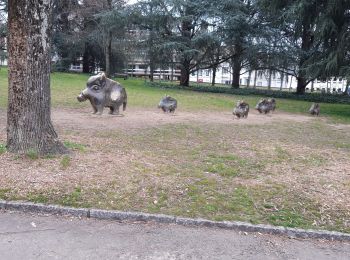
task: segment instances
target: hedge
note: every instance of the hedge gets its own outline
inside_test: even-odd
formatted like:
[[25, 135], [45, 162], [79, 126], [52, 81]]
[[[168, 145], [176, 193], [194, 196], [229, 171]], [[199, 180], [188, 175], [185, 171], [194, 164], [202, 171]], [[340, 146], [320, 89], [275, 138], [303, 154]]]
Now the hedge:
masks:
[[173, 89], [188, 90], [200, 92], [219, 93], [239, 95], [252, 95], [269, 97], [290, 99], [306, 101], [321, 103], [329, 103], [350, 104], [350, 96], [339, 94], [315, 93], [311, 93], [297, 94], [294, 92], [288, 92], [276, 90], [261, 89], [247, 88], [235, 88], [212, 86], [207, 86], [193, 85], [188, 87], [166, 83], [158, 82], [147, 82], [146, 84], [151, 87], [154, 87], [166, 89]]

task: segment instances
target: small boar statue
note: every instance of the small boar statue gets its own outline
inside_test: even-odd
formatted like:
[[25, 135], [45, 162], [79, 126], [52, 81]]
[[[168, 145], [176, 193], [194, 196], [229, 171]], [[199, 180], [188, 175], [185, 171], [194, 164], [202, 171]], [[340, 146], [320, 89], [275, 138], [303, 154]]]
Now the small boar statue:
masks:
[[258, 113], [262, 113], [266, 114], [272, 111], [275, 111], [276, 106], [276, 102], [275, 99], [271, 98], [268, 99], [264, 98], [262, 99], [260, 99], [260, 100], [257, 104], [255, 108], [260, 112]]
[[315, 115], [318, 116], [320, 112], [320, 105], [317, 103], [313, 103], [310, 108], [309, 111], [309, 112], [311, 115]]
[[177, 100], [167, 95], [161, 99], [159, 104], [158, 107], [159, 108], [160, 108], [166, 113], [174, 113], [176, 108], [177, 108]]
[[233, 115], [235, 115], [238, 119], [241, 118], [246, 118], [248, 117], [249, 109], [249, 104], [242, 100], [243, 101], [238, 101], [236, 105], [233, 110]]
[[87, 82], [87, 86], [80, 94], [77, 98], [80, 103], [86, 100], [89, 100], [92, 106], [93, 110], [92, 114], [97, 114], [102, 115], [104, 107], [110, 108], [109, 114], [115, 115], [119, 114], [119, 109], [122, 104], [123, 106], [123, 111], [125, 111], [127, 103], [127, 95], [124, 87], [122, 87], [119, 83], [108, 78], [106, 76], [104, 73], [100, 73], [100, 74], [90, 77]]

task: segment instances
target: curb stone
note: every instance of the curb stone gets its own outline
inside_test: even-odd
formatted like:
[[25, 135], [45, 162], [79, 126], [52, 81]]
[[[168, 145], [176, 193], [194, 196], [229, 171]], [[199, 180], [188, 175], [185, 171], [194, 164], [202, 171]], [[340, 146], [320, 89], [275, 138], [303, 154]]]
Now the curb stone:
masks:
[[89, 210], [87, 209], [75, 208], [65, 207], [54, 205], [47, 205], [39, 203], [35, 203], [19, 201], [18, 202], [12, 201], [4, 202], [6, 201], [0, 201], [0, 208], [7, 210], [21, 211], [24, 212], [43, 213], [54, 214], [63, 215], [67, 215], [79, 217], [88, 217], [88, 214]]
[[244, 222], [228, 221], [214, 221], [198, 218], [197, 219], [187, 218], [161, 214], [152, 214], [140, 212], [128, 212], [108, 210], [77, 208], [66, 207], [55, 205], [47, 205], [39, 203], [35, 203], [20, 201], [8, 201], [0, 200], [0, 209], [5, 210], [10, 210], [24, 212], [39, 213], [43, 213], [81, 217], [110, 220], [125, 221], [156, 222], [156, 223], [175, 224], [185, 226], [200, 227], [219, 228], [247, 232], [257, 232], [266, 234], [283, 235], [293, 238], [306, 238], [342, 241], [350, 241], [350, 234], [332, 231], [320, 230], [309, 230], [294, 228], [289, 228], [278, 226], [264, 225], [260, 224], [256, 225]]

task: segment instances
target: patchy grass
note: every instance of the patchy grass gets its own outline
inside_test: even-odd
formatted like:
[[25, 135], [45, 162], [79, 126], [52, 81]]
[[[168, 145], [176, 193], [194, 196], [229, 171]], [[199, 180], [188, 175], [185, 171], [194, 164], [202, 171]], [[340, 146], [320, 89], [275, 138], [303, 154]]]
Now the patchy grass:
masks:
[[32, 160], [37, 160], [39, 157], [39, 155], [37, 151], [33, 149], [29, 149], [26, 153], [26, 155], [25, 153], [26, 157]]
[[7, 151], [6, 146], [7, 145], [1, 144], [0, 145], [0, 155], [6, 152]]
[[[243, 96], [223, 94], [200, 93], [191, 91], [181, 90], [164, 89], [145, 86], [145, 81], [141, 79], [132, 79], [124, 80], [116, 79], [127, 89], [128, 97], [128, 107], [146, 108], [148, 109], [156, 107], [161, 97], [168, 94], [177, 98], [179, 108], [186, 111], [231, 111], [237, 100], [245, 99], [253, 108], [257, 102], [262, 97], [256, 96]], [[79, 93], [85, 88], [89, 75], [72, 73], [60, 73], [54, 72], [51, 76], [52, 105], [57, 108], [83, 108], [91, 106], [87, 102], [79, 103], [76, 98]], [[333, 104], [321, 103], [321, 115], [326, 116], [333, 122], [337, 123], [341, 122], [346, 123], [350, 123], [350, 105], [342, 104]], [[311, 105], [311, 102], [299, 101], [284, 99], [277, 99], [277, 110], [286, 112], [306, 114]], [[3, 67], [0, 71], [0, 107], [5, 108], [7, 103], [7, 69]]]
[[[245, 120], [224, 121], [208, 120], [176, 121], [176, 116], [167, 118], [169, 123], [149, 125], [139, 125], [134, 128], [104, 128], [104, 124], [122, 124], [131, 118], [108, 117], [98, 117], [96, 127], [82, 129], [58, 121], [57, 128], [65, 146], [73, 152], [68, 156], [51, 156], [47, 158], [36, 158], [35, 154], [23, 158], [0, 150], [0, 199], [23, 199], [35, 202], [50, 203], [78, 207], [90, 207], [108, 209], [142, 211], [192, 217], [201, 217], [216, 220], [236, 220], [304, 228], [325, 229], [350, 232], [350, 191], [349, 160], [350, 136], [349, 125], [334, 124], [340, 121], [344, 123], [349, 122], [349, 106], [326, 104], [321, 108], [325, 115], [328, 108], [330, 119], [319, 118], [295, 121], [286, 116], [278, 120], [262, 121], [273, 116], [259, 117], [260, 122], [245, 124]], [[179, 99], [179, 115], [184, 111], [191, 111], [200, 118], [208, 111], [230, 111], [235, 100], [243, 97], [175, 90], [165, 90], [145, 87], [142, 80], [132, 80], [121, 81], [127, 88], [130, 107], [142, 109], [154, 108], [161, 96], [167, 93]], [[80, 109], [91, 106], [87, 103], [78, 103], [75, 97], [85, 85], [87, 75], [54, 73], [52, 77], [53, 103], [56, 108]], [[296, 113], [306, 113], [309, 104], [301, 101], [278, 100], [278, 110]], [[3, 84], [5, 80], [0, 75], [0, 107], [5, 107], [6, 101]], [[244, 97], [253, 105], [259, 97]], [[0, 134], [0, 143], [5, 141], [5, 134], [3, 130]], [[5, 129], [4, 124], [0, 122], [0, 129]], [[5, 76], [3, 69], [0, 74]]]
[[[202, 217], [217, 220], [231, 220], [248, 221], [254, 223], [267, 223], [289, 227], [318, 228], [350, 232], [350, 207], [347, 201], [350, 195], [348, 169], [348, 149], [338, 148], [339, 144], [349, 144], [350, 133], [336, 131], [325, 122], [312, 122], [276, 122], [268, 125], [212, 124], [189, 123], [185, 124], [171, 124], [127, 131], [112, 130], [81, 133], [80, 140], [90, 140], [89, 149], [82, 153], [78, 150], [70, 157], [56, 157], [49, 160], [42, 158], [27, 161], [25, 166], [9, 155], [1, 160], [16, 162], [11, 170], [13, 176], [8, 176], [0, 182], [0, 196], [10, 199], [25, 199], [37, 202], [52, 203], [77, 207], [92, 207], [108, 209], [144, 211], [154, 213], [161, 213], [192, 217]], [[306, 136], [301, 135], [300, 129], [308, 129], [310, 134]], [[68, 132], [64, 138], [70, 140], [75, 133]], [[33, 172], [25, 168], [36, 169], [37, 173]], [[7, 189], [12, 182], [15, 188]]]
[[82, 144], [77, 143], [68, 141], [65, 141], [63, 142], [66, 148], [76, 151], [84, 152], [86, 148], [86, 146]]
[[60, 164], [62, 168], [63, 169], [67, 169], [71, 164], [71, 159], [68, 155], [64, 155], [66, 156], [63, 156], [60, 162]]

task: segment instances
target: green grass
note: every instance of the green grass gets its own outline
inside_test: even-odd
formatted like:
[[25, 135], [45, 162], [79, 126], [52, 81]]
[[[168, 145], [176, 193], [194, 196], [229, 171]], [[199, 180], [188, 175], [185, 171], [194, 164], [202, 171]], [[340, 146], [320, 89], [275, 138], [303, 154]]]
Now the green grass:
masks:
[[66, 169], [70, 166], [71, 162], [71, 158], [67, 155], [66, 155], [64, 156], [63, 156], [60, 162], [60, 164], [62, 168], [62, 169]]
[[66, 148], [68, 148], [72, 150], [83, 152], [85, 151], [86, 147], [85, 145], [81, 144], [68, 141], [65, 141], [63, 142]]
[[0, 155], [6, 152], [6, 150], [7, 150], [5, 145], [4, 144], [0, 144]]
[[[252, 109], [261, 97], [257, 96], [242, 96], [226, 94], [222, 94], [200, 93], [186, 90], [164, 89], [145, 86], [145, 81], [141, 79], [131, 79], [126, 80], [120, 79], [117, 80], [127, 89], [128, 97], [128, 107], [143, 108], [156, 108], [162, 96], [166, 94], [173, 96], [178, 100], [178, 107], [183, 110], [192, 111], [197, 111], [201, 110], [210, 111], [231, 111], [237, 100], [245, 99], [250, 104]], [[51, 76], [52, 104], [55, 107], [78, 108], [89, 107], [88, 102], [79, 103], [76, 98], [79, 93], [84, 89], [89, 75], [84, 74], [60, 73], [55, 72]], [[350, 123], [350, 105], [344, 104], [337, 104], [321, 103], [321, 115], [326, 116], [337, 122]], [[301, 113], [306, 114], [312, 102], [299, 101], [286, 99], [277, 99], [277, 110], [292, 113]], [[0, 107], [5, 108], [7, 103], [7, 68], [1, 68], [0, 73]]]
[[39, 157], [39, 155], [37, 151], [33, 149], [30, 149], [30, 151], [29, 149], [27, 153], [26, 151], [26, 157], [32, 160], [37, 160]]
[[[33, 168], [43, 169], [46, 174], [59, 173], [56, 187], [47, 182], [43, 186], [18, 189], [12, 189], [6, 186], [0, 187], [0, 199], [26, 199], [34, 202], [49, 203], [78, 207], [91, 207], [107, 209], [142, 211], [192, 217], [201, 217], [216, 220], [237, 220], [255, 223], [266, 223], [291, 227], [318, 228], [350, 232], [348, 224], [349, 214], [345, 207], [338, 209], [328, 209], [316, 196], [323, 198], [325, 189], [331, 189], [330, 184], [336, 186], [340, 196], [350, 189], [350, 181], [337, 178], [333, 162], [337, 158], [337, 166], [346, 164], [350, 147], [350, 131], [338, 130], [328, 123], [335, 122], [350, 123], [350, 106], [338, 104], [321, 104], [322, 115], [327, 115], [330, 120], [311, 120], [307, 122], [298, 122], [286, 121], [267, 124], [196, 123], [191, 122], [161, 125], [139, 129], [121, 130], [113, 130], [97, 129], [92, 132], [88, 132], [78, 139], [79, 132], [60, 133], [66, 147], [75, 152], [74, 160], [92, 170], [89, 174], [73, 177], [71, 173], [78, 174], [78, 169], [70, 156], [42, 158], [38, 158], [35, 152], [26, 155], [34, 160], [25, 161]], [[128, 106], [137, 109], [155, 109], [161, 97], [166, 93], [178, 98], [180, 111], [212, 111], [227, 112], [231, 110], [237, 99], [246, 99], [253, 106], [260, 97], [202, 93], [183, 90], [168, 90], [146, 87], [143, 80], [129, 79], [120, 81], [127, 89], [129, 101]], [[77, 102], [76, 97], [84, 87], [88, 76], [80, 74], [52, 73], [52, 103], [55, 108], [81, 108], [90, 107], [89, 102], [81, 103]], [[286, 112], [307, 114], [310, 102], [278, 99], [278, 110]], [[106, 175], [110, 175], [109, 179], [103, 174], [92, 175], [95, 162], [84, 161], [85, 155], [91, 156], [99, 150], [99, 156], [109, 158], [108, 164], [112, 165]], [[0, 69], [0, 107], [5, 109], [7, 100], [7, 75], [5, 69]], [[84, 144], [67, 140], [87, 140], [83, 138], [89, 138], [89, 145]], [[6, 151], [5, 146], [0, 144], [0, 154]], [[22, 163], [14, 156], [12, 164]], [[20, 185], [26, 185], [25, 181], [15, 181]], [[295, 184], [306, 184], [300, 187]], [[316, 192], [310, 193], [313, 188]]]

